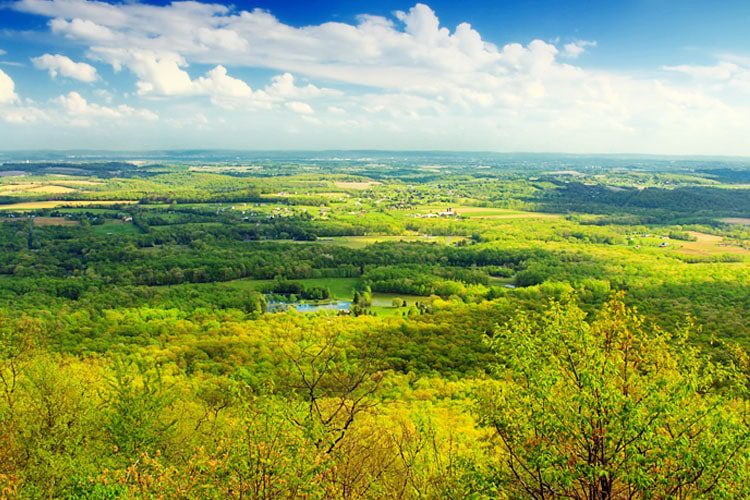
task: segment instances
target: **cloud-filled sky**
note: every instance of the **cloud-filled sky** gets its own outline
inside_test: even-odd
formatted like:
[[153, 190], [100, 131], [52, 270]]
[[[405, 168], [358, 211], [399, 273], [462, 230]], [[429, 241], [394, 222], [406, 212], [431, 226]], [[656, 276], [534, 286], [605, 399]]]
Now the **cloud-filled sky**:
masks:
[[107, 2], [76, 0], [19, 0], [0, 6], [0, 149], [155, 149], [178, 148], [298, 149], [439, 149], [543, 152], [750, 155], [750, 3], [676, 0], [496, 2], [492, 1], [412, 3], [389, 1], [242, 2], [233, 6], [206, 2]]

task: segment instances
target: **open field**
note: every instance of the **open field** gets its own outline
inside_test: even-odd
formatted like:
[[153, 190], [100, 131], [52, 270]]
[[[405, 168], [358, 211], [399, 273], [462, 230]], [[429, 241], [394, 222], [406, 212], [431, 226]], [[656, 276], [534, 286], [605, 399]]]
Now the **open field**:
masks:
[[27, 183], [19, 183], [15, 184], [0, 184], [0, 194], [7, 194], [21, 191], [25, 191], [34, 187], [38, 186], [37, 184]]
[[54, 178], [30, 179], [25, 182], [6, 182], [0, 183], [0, 194], [20, 194], [24, 193], [33, 194], [59, 194], [72, 192], [89, 187], [105, 185], [102, 181], [85, 180], [63, 177], [59, 178], [55, 177]]
[[364, 190], [369, 189], [380, 184], [380, 182], [373, 181], [365, 182], [336, 181], [333, 184], [337, 187], [342, 189], [357, 190]]
[[44, 201], [24, 202], [0, 205], [0, 210], [29, 210], [46, 209], [62, 207], [75, 207], [98, 206], [102, 206], [126, 204], [134, 204], [138, 201], [130, 200], [107, 200], [103, 201], [91, 200], [76, 200], [65, 201], [56, 200], [52, 201]]
[[0, 195], [41, 194], [60, 194], [74, 192], [75, 189], [61, 185], [51, 184], [7, 184], [5, 185], [0, 185]]
[[402, 294], [383, 293], [375, 292], [372, 295], [372, 303], [373, 307], [386, 308], [394, 308], [393, 303], [394, 299], [405, 300], [408, 306], [412, 306], [417, 302], [423, 302], [427, 300], [427, 297]]
[[76, 190], [72, 188], [64, 186], [58, 185], [48, 184], [50, 185], [42, 185], [34, 187], [28, 190], [29, 193], [36, 194], [42, 193], [47, 194], [62, 194], [66, 193], [75, 192]]
[[423, 214], [438, 213], [444, 212], [450, 207], [455, 215], [461, 217], [481, 219], [518, 219], [537, 218], [542, 219], [559, 218], [561, 215], [547, 213], [533, 212], [489, 207], [467, 206], [440, 206], [435, 205], [427, 207], [420, 207], [419, 213]]
[[454, 244], [465, 239], [463, 236], [442, 236], [420, 235], [367, 235], [365, 236], [351, 236], [329, 237], [320, 238], [317, 242], [324, 243], [334, 244], [356, 249], [363, 248], [374, 243], [389, 242], [416, 242], [435, 243], [447, 245]]
[[108, 235], [138, 234], [142, 233], [133, 223], [116, 220], [113, 221], [108, 221], [103, 224], [97, 224], [91, 226], [92, 231], [99, 234]]
[[86, 180], [81, 180], [75, 179], [65, 178], [63, 179], [57, 179], [53, 182], [58, 185], [76, 187], [82, 186], [86, 187], [91, 186], [100, 186], [105, 183], [100, 181]]
[[690, 255], [703, 255], [707, 256], [727, 254], [750, 256], [750, 250], [736, 246], [724, 244], [722, 236], [713, 235], [689, 230], [689, 234], [697, 238], [697, 242], [670, 240], [670, 246], [677, 252]]
[[0, 221], [5, 222], [12, 222], [32, 220], [35, 227], [54, 226], [76, 226], [81, 224], [78, 221], [69, 219], [64, 217], [35, 217], [31, 219], [27, 217], [18, 217], [14, 218], [0, 218]]
[[748, 225], [750, 225], [750, 218], [722, 218], [724, 219], [720, 219], [722, 223], [723, 222], [731, 224]]
[[35, 226], [76, 226], [81, 224], [78, 221], [72, 220], [65, 217], [35, 217], [33, 220]]

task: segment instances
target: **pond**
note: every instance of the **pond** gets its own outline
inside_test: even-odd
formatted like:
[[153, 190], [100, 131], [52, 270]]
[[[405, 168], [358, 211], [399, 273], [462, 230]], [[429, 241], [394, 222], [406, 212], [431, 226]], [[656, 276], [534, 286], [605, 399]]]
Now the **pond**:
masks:
[[270, 312], [276, 312], [288, 310], [293, 307], [298, 312], [302, 313], [315, 312], [323, 310], [344, 311], [348, 311], [351, 305], [351, 301], [333, 301], [335, 302], [321, 303], [306, 303], [296, 302], [292, 303], [282, 302], [269, 302], [266, 309]]

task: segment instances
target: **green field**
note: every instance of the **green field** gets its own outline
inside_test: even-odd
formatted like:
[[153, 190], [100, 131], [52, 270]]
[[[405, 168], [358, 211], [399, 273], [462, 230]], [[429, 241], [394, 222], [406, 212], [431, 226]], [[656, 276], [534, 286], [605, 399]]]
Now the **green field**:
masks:
[[130, 222], [116, 221], [110, 221], [103, 224], [95, 224], [91, 226], [93, 232], [102, 235], [129, 235], [140, 234], [141, 232], [139, 228]]
[[135, 201], [123, 200], [115, 200], [117, 201], [107, 200], [100, 201], [94, 200], [75, 200], [71, 201], [38, 201], [22, 202], [0, 205], [0, 210], [16, 211], [27, 211], [43, 209], [48, 209], [60, 207], [79, 207], [92, 205], [97, 206], [117, 205], [122, 204], [126, 205], [136, 203]]
[[366, 236], [349, 236], [320, 238], [318, 241], [322, 243], [328, 243], [358, 249], [377, 243], [384, 242], [417, 242], [434, 243], [446, 245], [451, 245], [466, 238], [459, 236], [441, 236], [419, 235], [368, 235]]

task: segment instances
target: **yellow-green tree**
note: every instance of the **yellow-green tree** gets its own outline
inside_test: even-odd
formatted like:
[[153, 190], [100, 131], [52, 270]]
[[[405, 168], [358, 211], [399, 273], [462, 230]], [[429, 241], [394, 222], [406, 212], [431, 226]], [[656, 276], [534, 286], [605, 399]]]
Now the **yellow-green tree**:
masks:
[[553, 303], [545, 312], [536, 315], [522, 314], [496, 332], [490, 342], [498, 357], [497, 384], [482, 397], [481, 422], [495, 430], [507, 467], [498, 473], [497, 481], [512, 495], [538, 498], [561, 497], [592, 499], [625, 498], [691, 498], [709, 496], [744, 496], [748, 494], [748, 447], [750, 440], [745, 374], [731, 363], [720, 366], [707, 360], [697, 349], [687, 344], [684, 332], [673, 336], [645, 323], [641, 317], [616, 296], [590, 322], [575, 304]]

